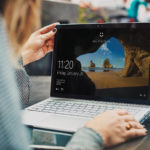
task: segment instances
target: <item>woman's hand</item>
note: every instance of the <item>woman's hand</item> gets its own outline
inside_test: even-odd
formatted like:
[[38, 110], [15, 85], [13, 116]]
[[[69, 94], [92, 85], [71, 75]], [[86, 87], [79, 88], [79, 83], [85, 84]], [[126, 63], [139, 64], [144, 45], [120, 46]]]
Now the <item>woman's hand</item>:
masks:
[[53, 50], [54, 44], [54, 37], [57, 31], [57, 28], [56, 30], [55, 26], [60, 23], [57, 23], [50, 25], [43, 28], [33, 33], [23, 47], [22, 50], [21, 54], [23, 59], [23, 64], [26, 65], [30, 63], [40, 59], [42, 58], [48, 53]]
[[113, 146], [124, 142], [130, 139], [142, 136], [145, 136], [147, 131], [144, 127], [131, 116], [127, 111], [123, 110], [115, 110], [113, 111], [108, 111], [96, 117], [85, 125], [87, 128], [91, 128], [97, 131], [102, 137], [104, 142], [104, 146], [107, 147]]

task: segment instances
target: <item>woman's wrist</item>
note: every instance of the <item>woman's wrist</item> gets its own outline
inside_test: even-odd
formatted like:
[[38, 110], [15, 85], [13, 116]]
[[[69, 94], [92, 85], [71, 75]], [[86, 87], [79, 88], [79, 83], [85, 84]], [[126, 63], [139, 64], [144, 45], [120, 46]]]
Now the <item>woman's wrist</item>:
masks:
[[85, 126], [84, 128], [91, 131], [91, 133], [92, 131], [95, 136], [96, 139], [97, 137], [97, 142], [102, 146], [100, 147], [104, 147], [104, 143], [105, 145], [103, 137], [101, 134], [102, 133], [100, 133], [96, 130]]
[[23, 65], [24, 66], [25, 66], [32, 62], [32, 60], [28, 58], [33, 58], [29, 55], [31, 55], [30, 50], [25, 50], [27, 49], [23, 48], [21, 54]]

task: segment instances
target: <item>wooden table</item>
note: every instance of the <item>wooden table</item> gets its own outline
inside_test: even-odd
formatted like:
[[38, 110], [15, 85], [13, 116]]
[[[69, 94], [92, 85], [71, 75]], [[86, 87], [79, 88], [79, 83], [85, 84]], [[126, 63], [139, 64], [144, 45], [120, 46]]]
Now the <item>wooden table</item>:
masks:
[[[42, 77], [31, 77], [31, 99], [29, 105], [35, 104], [36, 103], [44, 99], [49, 98], [50, 94], [50, 84], [51, 78], [49, 77], [46, 76]], [[150, 120], [148, 120], [145, 124], [145, 125], [148, 130], [148, 135], [143, 138], [142, 138], [131, 140], [128, 142], [120, 145], [113, 148], [106, 149], [109, 150], [150, 150]], [[66, 141], [65, 141], [64, 145], [68, 142]]]

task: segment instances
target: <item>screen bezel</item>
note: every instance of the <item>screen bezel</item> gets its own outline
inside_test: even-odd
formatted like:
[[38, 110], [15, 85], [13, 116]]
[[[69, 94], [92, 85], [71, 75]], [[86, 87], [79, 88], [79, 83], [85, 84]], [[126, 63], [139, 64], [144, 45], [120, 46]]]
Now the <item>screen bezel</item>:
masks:
[[59, 94], [54, 92], [55, 83], [56, 75], [55, 76], [56, 68], [56, 57], [57, 47], [58, 43], [57, 43], [59, 36], [59, 34], [62, 34], [58, 31], [61, 29], [61, 30], [66, 29], [70, 30], [73, 29], [96, 29], [113, 28], [133, 28], [149, 28], [150, 30], [150, 23], [106, 23], [102, 24], [77, 24], [57, 25], [57, 27], [56, 25], [57, 31], [54, 42], [54, 49], [52, 63], [52, 69], [51, 86], [50, 97], [65, 98], [79, 99], [90, 100], [99, 101], [112, 102], [127, 103], [131, 104], [135, 104], [150, 105], [150, 82], [149, 80], [148, 95], [147, 99], [132, 99], [112, 97], [108, 97], [104, 96], [96, 97], [83, 95], [79, 95], [65, 94], [59, 93]]

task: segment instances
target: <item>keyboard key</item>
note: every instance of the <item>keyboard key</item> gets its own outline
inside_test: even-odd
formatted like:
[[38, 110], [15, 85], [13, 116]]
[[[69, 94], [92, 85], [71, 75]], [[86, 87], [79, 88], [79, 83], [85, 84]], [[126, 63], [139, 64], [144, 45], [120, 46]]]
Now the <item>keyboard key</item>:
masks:
[[28, 110], [33, 111], [35, 111], [47, 113], [53, 113], [66, 115], [79, 116], [84, 117], [88, 117], [93, 118], [93, 117], [102, 113], [107, 110], [120, 109], [124, 109], [129, 110], [127, 111], [133, 115], [139, 112], [139, 109], [134, 108], [126, 106], [125, 107], [113, 105], [92, 104], [83, 103], [79, 103], [67, 102], [68, 101], [62, 102], [64, 101], [59, 102], [51, 101], [47, 101], [49, 102], [44, 102], [30, 107]]

